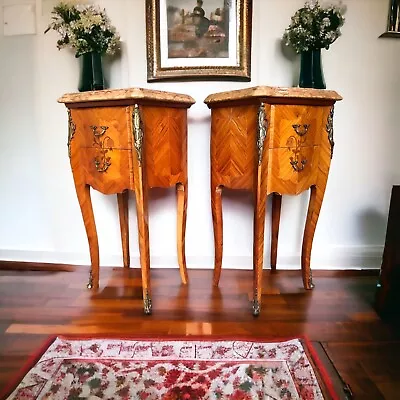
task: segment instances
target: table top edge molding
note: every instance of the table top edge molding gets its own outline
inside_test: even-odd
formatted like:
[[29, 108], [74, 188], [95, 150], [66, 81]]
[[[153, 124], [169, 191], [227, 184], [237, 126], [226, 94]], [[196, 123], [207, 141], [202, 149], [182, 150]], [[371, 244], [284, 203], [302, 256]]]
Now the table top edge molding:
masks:
[[185, 106], [189, 107], [195, 103], [195, 101], [191, 96], [184, 94], [140, 88], [130, 88], [126, 89], [121, 89], [103, 90], [91, 91], [76, 93], [69, 93], [65, 94], [57, 100], [60, 103], [68, 104], [92, 102], [117, 101], [123, 100], [135, 102], [135, 100], [140, 101], [159, 101], [169, 103], [180, 103]]
[[289, 88], [280, 87], [258, 86], [249, 88], [210, 94], [204, 101], [209, 107], [215, 103], [235, 101], [236, 100], [240, 100], [269, 99], [272, 101], [276, 101], [278, 99], [310, 99], [327, 101], [331, 101], [333, 102], [342, 100], [342, 97], [337, 92], [330, 90], [293, 87]]

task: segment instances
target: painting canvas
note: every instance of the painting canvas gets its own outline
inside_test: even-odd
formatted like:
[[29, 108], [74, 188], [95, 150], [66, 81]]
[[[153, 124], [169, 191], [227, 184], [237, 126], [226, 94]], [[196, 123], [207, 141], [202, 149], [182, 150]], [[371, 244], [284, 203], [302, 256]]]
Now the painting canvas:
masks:
[[148, 62], [148, 80], [175, 78], [214, 77], [229, 77], [250, 80], [251, 4], [251, 0], [147, 0], [147, 40]]
[[183, 9], [182, 6], [189, 6], [190, 1], [183, 2], [179, 0], [166, 0], [167, 6], [168, 52], [168, 58], [229, 58], [229, 16], [231, 9], [231, 0], [206, 0], [206, 4], [201, 0], [197, 0], [195, 7]]

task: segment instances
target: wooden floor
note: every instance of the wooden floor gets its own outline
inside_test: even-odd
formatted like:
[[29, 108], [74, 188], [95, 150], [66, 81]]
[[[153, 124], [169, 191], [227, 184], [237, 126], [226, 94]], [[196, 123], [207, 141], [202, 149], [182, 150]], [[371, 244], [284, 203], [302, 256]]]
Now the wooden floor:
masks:
[[234, 337], [258, 337], [262, 338], [308, 336], [312, 341], [321, 343], [344, 381], [348, 383], [357, 399], [400, 399], [400, 328], [381, 321], [372, 307], [377, 277], [358, 272], [346, 273], [316, 271], [314, 275], [315, 289], [311, 292], [303, 291], [300, 271], [279, 271], [273, 275], [265, 271], [261, 314], [257, 319], [252, 316], [250, 304], [252, 279], [252, 271], [222, 270], [220, 288], [212, 288], [212, 270], [189, 270], [189, 286], [181, 285], [178, 269], [152, 271], [153, 315], [145, 316], [142, 310], [140, 273], [138, 269], [102, 268], [99, 293], [92, 293], [85, 288], [89, 270], [83, 266], [69, 272], [0, 270], [0, 387], [1, 389], [50, 334], [80, 334], [151, 335], [224, 335]]

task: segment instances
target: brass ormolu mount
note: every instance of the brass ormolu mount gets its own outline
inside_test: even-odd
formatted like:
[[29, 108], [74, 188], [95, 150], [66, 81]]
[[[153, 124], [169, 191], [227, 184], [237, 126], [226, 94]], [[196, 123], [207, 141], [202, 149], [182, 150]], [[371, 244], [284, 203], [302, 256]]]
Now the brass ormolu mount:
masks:
[[100, 126], [100, 132], [97, 126], [91, 126], [92, 132], [93, 130], [94, 141], [93, 145], [99, 149], [99, 155], [95, 157], [94, 161], [95, 167], [97, 171], [102, 173], [107, 171], [107, 170], [111, 165], [111, 157], [107, 156], [107, 152], [112, 151], [113, 141], [109, 136], [104, 136], [106, 132], [109, 128], [108, 126]]

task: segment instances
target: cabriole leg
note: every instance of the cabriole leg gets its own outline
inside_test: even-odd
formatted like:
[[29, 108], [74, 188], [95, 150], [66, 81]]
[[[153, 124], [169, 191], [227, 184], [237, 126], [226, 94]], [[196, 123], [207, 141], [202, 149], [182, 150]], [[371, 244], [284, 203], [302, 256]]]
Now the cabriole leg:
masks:
[[177, 244], [178, 260], [180, 271], [181, 279], [184, 284], [188, 284], [188, 277], [186, 264], [185, 249], [185, 234], [186, 230], [187, 208], [187, 200], [188, 196], [187, 187], [187, 182], [183, 183], [179, 183], [176, 185], [177, 201]]
[[129, 218], [128, 209], [129, 193], [127, 190], [122, 193], [117, 194], [118, 205], [120, 225], [121, 237], [123, 257], [123, 264], [125, 268], [129, 268], [130, 264], [129, 241]]
[[211, 201], [213, 224], [214, 235], [215, 257], [214, 268], [213, 285], [218, 286], [221, 274], [222, 263], [223, 245], [223, 225], [222, 202], [222, 186], [216, 186], [212, 185], [211, 190]]
[[317, 186], [313, 186], [311, 189], [310, 198], [306, 222], [304, 232], [303, 240], [301, 261], [303, 284], [305, 289], [309, 290], [314, 287], [310, 265], [310, 261], [312, 245], [316, 227], [318, 220], [321, 207], [324, 195], [324, 190], [322, 190]]

